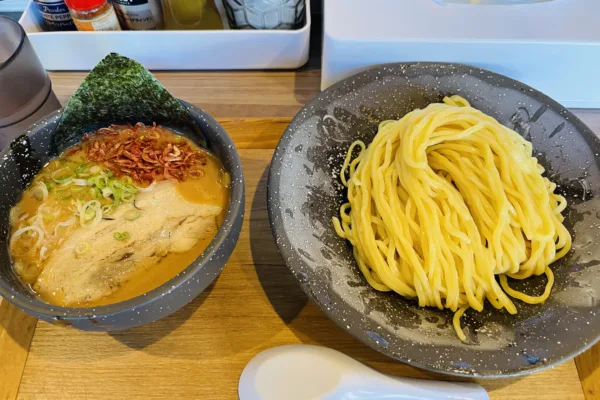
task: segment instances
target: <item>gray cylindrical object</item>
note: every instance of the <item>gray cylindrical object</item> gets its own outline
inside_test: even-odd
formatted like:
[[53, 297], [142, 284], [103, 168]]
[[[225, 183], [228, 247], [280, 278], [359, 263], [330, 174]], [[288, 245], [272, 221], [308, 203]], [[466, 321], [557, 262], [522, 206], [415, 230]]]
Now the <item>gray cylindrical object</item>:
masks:
[[60, 108], [60, 104], [52, 92], [51, 81], [37, 56], [22, 27], [14, 20], [0, 16], [0, 147], [4, 147], [26, 127], [48, 113]]

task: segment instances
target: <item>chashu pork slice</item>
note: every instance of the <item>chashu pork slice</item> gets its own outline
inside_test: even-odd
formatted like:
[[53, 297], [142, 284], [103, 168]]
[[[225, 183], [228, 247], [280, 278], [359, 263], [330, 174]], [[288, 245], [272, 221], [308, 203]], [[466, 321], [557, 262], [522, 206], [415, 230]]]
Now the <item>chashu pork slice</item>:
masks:
[[[136, 198], [136, 206], [142, 210], [139, 217], [133, 221], [127, 221], [123, 215], [132, 209], [133, 205], [121, 205], [111, 217], [115, 220], [103, 220], [93, 228], [78, 227], [50, 257], [33, 287], [38, 293], [54, 296], [66, 306], [79, 305], [100, 300], [114, 292], [126, 282], [158, 262], [169, 253], [188, 251], [202, 239], [214, 236], [218, 228], [217, 219], [223, 208], [216, 205], [197, 204], [186, 201], [177, 191], [173, 182], [160, 182], [155, 185], [152, 191], [139, 193]], [[127, 240], [122, 241], [114, 239], [114, 232], [128, 232], [131, 237]], [[75, 254], [75, 247], [83, 243], [83, 248], [89, 246], [89, 251], [81, 255]]]

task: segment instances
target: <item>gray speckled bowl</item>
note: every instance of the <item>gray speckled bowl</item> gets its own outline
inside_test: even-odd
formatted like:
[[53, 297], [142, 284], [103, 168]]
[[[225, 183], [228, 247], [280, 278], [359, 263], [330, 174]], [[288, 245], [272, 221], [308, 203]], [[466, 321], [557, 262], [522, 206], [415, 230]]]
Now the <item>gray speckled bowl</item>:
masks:
[[[116, 304], [91, 308], [66, 308], [49, 305], [41, 301], [29, 288], [22, 284], [13, 271], [8, 252], [8, 243], [9, 210], [19, 199], [23, 189], [39, 169], [49, 160], [48, 153], [51, 133], [56, 126], [61, 111], [54, 112], [31, 127], [27, 131], [28, 140], [23, 140], [16, 145], [20, 148], [13, 150], [7, 148], [0, 155], [0, 226], [2, 230], [0, 234], [0, 295], [21, 309], [47, 322], [64, 324], [85, 330], [104, 331], [123, 330], [157, 320], [174, 312], [189, 303], [211, 284], [221, 271], [236, 245], [244, 218], [244, 182], [242, 168], [238, 153], [232, 141], [224, 129], [204, 111], [187, 103], [182, 102], [190, 111], [207, 140], [209, 149], [220, 158], [232, 177], [231, 196], [229, 207], [224, 222], [212, 242], [199, 258], [181, 273], [163, 285], [141, 296]], [[200, 138], [188, 137], [197, 142]]]
[[[600, 140], [576, 117], [550, 98], [521, 83], [491, 72], [463, 65], [428, 63], [384, 65], [350, 77], [324, 91], [306, 105], [291, 123], [281, 140], [274, 155], [269, 176], [268, 199], [271, 225], [281, 254], [304, 290], [327, 316], [362, 342], [391, 357], [419, 367], [453, 375], [495, 377], [522, 375], [551, 366], [571, 358], [593, 345], [600, 337], [600, 249], [597, 244], [600, 233], [600, 166], [596, 158], [600, 152]], [[532, 141], [538, 158], [569, 201], [565, 223], [574, 236], [573, 250], [562, 260], [553, 265], [557, 281], [550, 299], [544, 305], [527, 305], [517, 300], [518, 316], [488, 308], [482, 313], [468, 311], [463, 321], [470, 344], [461, 343], [451, 325], [452, 313], [417, 306], [416, 302], [391, 293], [377, 292], [368, 285], [355, 263], [350, 245], [335, 234], [331, 220], [344, 200], [345, 193], [339, 181], [339, 171], [349, 145], [358, 138], [370, 143], [381, 120], [399, 118], [416, 108], [422, 108], [451, 94], [463, 95], [473, 106], [494, 117]], [[512, 284], [515, 288], [539, 294], [546, 281], [542, 276]]]

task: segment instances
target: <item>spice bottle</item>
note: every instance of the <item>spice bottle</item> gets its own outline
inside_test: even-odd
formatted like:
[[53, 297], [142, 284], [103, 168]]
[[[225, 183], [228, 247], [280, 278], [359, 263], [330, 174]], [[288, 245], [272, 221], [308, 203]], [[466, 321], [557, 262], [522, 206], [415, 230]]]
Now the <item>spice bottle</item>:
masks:
[[33, 0], [33, 2], [37, 8], [43, 20], [44, 29], [48, 31], [62, 31], [77, 30], [64, 0]]
[[123, 29], [136, 30], [153, 30], [162, 29], [163, 23], [163, 17], [162, 8], [160, 0], [112, 0]]
[[107, 0], [65, 0], [78, 31], [120, 31], [121, 29], [114, 9], [111, 3]]
[[162, 0], [163, 10], [164, 15], [165, 29], [170, 30], [218, 30], [223, 29], [223, 25], [222, 20], [215, 4], [214, 0]]

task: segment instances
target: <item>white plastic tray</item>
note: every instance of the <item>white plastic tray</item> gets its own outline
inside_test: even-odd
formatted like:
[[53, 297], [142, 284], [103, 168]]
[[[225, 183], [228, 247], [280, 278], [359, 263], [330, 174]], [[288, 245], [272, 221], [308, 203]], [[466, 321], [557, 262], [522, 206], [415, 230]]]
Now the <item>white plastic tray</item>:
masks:
[[24, 28], [34, 48], [46, 70], [90, 70], [104, 57], [111, 52], [116, 52], [136, 60], [151, 70], [208, 70], [231, 69], [293, 69], [301, 67], [308, 61], [311, 23], [310, 1], [306, 1], [306, 25], [298, 30], [225, 30], [203, 31], [132, 31], [110, 32], [43, 32], [41, 28], [41, 19], [33, 3], [29, 3], [19, 22]]
[[324, 42], [322, 76], [322, 89], [352, 74], [376, 64], [395, 62], [427, 61], [464, 63], [488, 69], [521, 81], [543, 92], [569, 107], [581, 107], [600, 108], [600, 81], [597, 70], [600, 63], [600, 0], [554, 0], [542, 3], [514, 5], [516, 0], [504, 0], [505, 5], [488, 5], [490, 1], [481, 1], [479, 5], [469, 4], [449, 4], [442, 0], [326, 0], [325, 5]]

